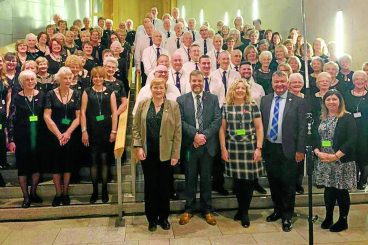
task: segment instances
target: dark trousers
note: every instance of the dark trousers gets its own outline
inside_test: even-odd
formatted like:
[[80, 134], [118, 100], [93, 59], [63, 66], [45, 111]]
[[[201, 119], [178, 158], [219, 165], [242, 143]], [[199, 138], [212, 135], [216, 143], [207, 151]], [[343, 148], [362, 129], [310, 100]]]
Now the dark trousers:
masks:
[[213, 163], [213, 167], [212, 176], [213, 174], [212, 185], [214, 190], [218, 189], [222, 189], [224, 185], [225, 180], [224, 179], [224, 175], [225, 165], [221, 158], [221, 152], [219, 151], [214, 158]]
[[297, 174], [296, 185], [298, 186], [302, 186], [303, 182], [304, 172], [304, 159], [302, 162], [298, 162], [297, 165]]
[[361, 161], [356, 161], [357, 174], [357, 178], [358, 184], [364, 185], [367, 184], [368, 172], [368, 166], [365, 162]]
[[333, 187], [326, 187], [324, 193], [324, 198], [326, 210], [326, 219], [333, 219], [333, 215], [334, 207], [337, 201], [339, 208], [339, 210], [340, 218], [347, 217], [349, 212], [350, 206], [350, 198], [348, 190], [344, 189], [337, 189]]
[[147, 76], [144, 71], [144, 66], [142, 61], [141, 63], [141, 87], [145, 86], [147, 78]]
[[202, 213], [206, 214], [212, 211], [212, 190], [211, 177], [212, 173], [213, 157], [208, 154], [207, 147], [203, 146], [196, 148], [191, 145], [187, 152], [187, 158], [185, 174], [186, 188], [186, 203], [185, 208], [186, 212], [193, 213], [195, 210], [195, 205], [198, 177], [198, 173], [200, 177], [200, 208]]
[[265, 144], [267, 149], [264, 156], [265, 157], [267, 174], [271, 192], [271, 197], [273, 201], [274, 205], [274, 211], [280, 213], [283, 219], [291, 219], [293, 215], [294, 211], [295, 201], [296, 178], [297, 170], [297, 164], [294, 159], [289, 159], [284, 155], [281, 144], [270, 143], [267, 139]]
[[144, 183], [145, 211], [147, 219], [149, 223], [166, 220], [168, 218], [170, 210], [170, 202], [169, 195], [171, 188], [170, 184], [170, 180], [171, 168], [170, 161], [160, 161], [158, 154], [152, 154], [148, 153], [146, 160], [142, 161], [142, 167], [144, 175]]
[[253, 195], [254, 185], [254, 180], [240, 179], [234, 179], [234, 191], [236, 195], [238, 203], [238, 212], [242, 215], [248, 215], [248, 212]]
[[[6, 139], [4, 129], [3, 127], [1, 130], [0, 128], [0, 164], [1, 166], [5, 166], [7, 165], [7, 161], [6, 146]], [[4, 124], [1, 126], [4, 127]], [[1, 104], [1, 100], [0, 102]]]

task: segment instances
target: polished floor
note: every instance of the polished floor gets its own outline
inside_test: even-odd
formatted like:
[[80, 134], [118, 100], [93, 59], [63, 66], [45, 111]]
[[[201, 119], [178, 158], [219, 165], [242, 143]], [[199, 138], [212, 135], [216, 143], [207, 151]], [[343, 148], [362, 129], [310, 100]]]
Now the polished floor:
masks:
[[[280, 222], [266, 223], [265, 218], [272, 211], [263, 209], [259, 210], [251, 210], [251, 226], [247, 229], [242, 228], [239, 223], [232, 220], [235, 211], [218, 212], [217, 217], [218, 225], [210, 226], [199, 216], [195, 216], [188, 225], [182, 226], [178, 225], [179, 214], [173, 214], [170, 218], [172, 225], [171, 230], [165, 231], [160, 228], [152, 233], [147, 230], [147, 224], [144, 216], [126, 216], [126, 227], [115, 228], [115, 217], [109, 217], [54, 220], [26, 222], [12, 222], [0, 223], [0, 244], [44, 245], [53, 244], [107, 244], [140, 245], [144, 244], [159, 245], [177, 245], [181, 244], [188, 245], [219, 245], [228, 244], [232, 245], [241, 244], [270, 244], [274, 245], [283, 244], [308, 244], [308, 237], [307, 208], [296, 208], [297, 216], [293, 220], [294, 229], [288, 233], [282, 232]], [[354, 245], [368, 245], [368, 204], [352, 205], [349, 220], [349, 230], [339, 233], [333, 233], [321, 229], [320, 224], [324, 216], [324, 207], [314, 207], [314, 213], [320, 217], [314, 226], [315, 230], [315, 244]], [[335, 220], [339, 211], [335, 209]]]

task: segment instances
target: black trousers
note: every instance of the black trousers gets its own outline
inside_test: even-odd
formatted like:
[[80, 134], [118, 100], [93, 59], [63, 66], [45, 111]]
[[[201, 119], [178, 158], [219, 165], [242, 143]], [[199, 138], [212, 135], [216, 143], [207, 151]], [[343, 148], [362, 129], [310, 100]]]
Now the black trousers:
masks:
[[144, 175], [144, 183], [145, 211], [147, 219], [149, 223], [166, 220], [168, 218], [170, 210], [170, 192], [171, 188], [170, 183], [170, 174], [172, 173], [171, 168], [170, 161], [160, 161], [158, 154], [153, 154], [148, 152], [146, 160], [142, 161], [142, 167]]
[[[4, 128], [1, 129], [0, 130], [0, 165], [2, 166], [6, 166], [7, 162], [6, 145], [6, 139], [5, 135]], [[4, 124], [2, 124], [2, 128], [3, 126], [4, 127]], [[0, 102], [1, 104], [1, 100]]]
[[195, 210], [195, 204], [197, 189], [198, 177], [198, 173], [200, 177], [200, 208], [202, 213], [206, 214], [212, 211], [212, 190], [211, 177], [212, 173], [213, 157], [209, 155], [207, 148], [204, 146], [197, 148], [192, 147], [191, 145], [187, 152], [187, 157], [185, 179], [186, 186], [185, 190], [186, 196], [186, 201], [185, 208], [186, 212], [193, 213]]
[[281, 214], [282, 219], [291, 219], [293, 215], [294, 211], [295, 201], [295, 196], [297, 168], [297, 164], [294, 159], [289, 159], [284, 155], [283, 150], [281, 144], [275, 144], [270, 142], [266, 140], [265, 146], [266, 150], [264, 155], [266, 163], [266, 170], [271, 192], [271, 196], [274, 204], [274, 211]]
[[212, 177], [213, 177], [212, 181], [212, 185], [214, 190], [218, 189], [222, 189], [224, 185], [225, 180], [224, 179], [224, 175], [225, 165], [221, 158], [221, 153], [222, 152], [218, 151], [214, 158], [213, 162], [213, 166]]
[[145, 86], [147, 78], [147, 76], [144, 71], [144, 66], [142, 61], [141, 63], [141, 87]]
[[296, 185], [298, 186], [302, 186], [303, 182], [304, 172], [304, 159], [302, 162], [298, 162], [297, 165], [297, 174]]

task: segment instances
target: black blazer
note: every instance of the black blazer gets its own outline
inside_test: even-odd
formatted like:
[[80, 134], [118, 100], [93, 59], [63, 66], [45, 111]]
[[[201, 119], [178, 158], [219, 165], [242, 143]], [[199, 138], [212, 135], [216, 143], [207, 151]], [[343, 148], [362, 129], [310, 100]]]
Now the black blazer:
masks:
[[[282, 130], [282, 144], [283, 152], [286, 157], [290, 159], [295, 159], [296, 152], [305, 152], [306, 126], [306, 107], [304, 102], [302, 98], [296, 96], [289, 92], [288, 91], [287, 95], [284, 112], [283, 111]], [[272, 102], [274, 97], [274, 93], [272, 93], [262, 97], [260, 107], [262, 117], [265, 139], [267, 136], [267, 134], [270, 117], [270, 113]], [[267, 144], [264, 144], [264, 151], [267, 152]]]
[[[345, 113], [340, 119], [339, 117], [335, 130], [333, 140], [333, 148], [336, 153], [339, 150], [345, 154], [340, 160], [343, 162], [356, 161], [355, 149], [356, 151], [357, 130], [356, 123], [351, 113]], [[314, 144], [315, 148], [321, 149], [321, 139], [319, 134], [315, 133], [313, 136]], [[318, 129], [313, 131], [318, 132]]]
[[[221, 111], [218, 100], [217, 96], [209, 93], [210, 92], [203, 92], [202, 102], [203, 106], [203, 126], [204, 130], [203, 133], [206, 137], [207, 141], [205, 145], [208, 151], [211, 156], [215, 156], [218, 146], [218, 135], [219, 129], [221, 125]], [[183, 150], [186, 150], [193, 144], [194, 138], [197, 132], [196, 126], [194, 100], [193, 101], [192, 91], [177, 98], [177, 101], [180, 107], [182, 123], [182, 144]]]

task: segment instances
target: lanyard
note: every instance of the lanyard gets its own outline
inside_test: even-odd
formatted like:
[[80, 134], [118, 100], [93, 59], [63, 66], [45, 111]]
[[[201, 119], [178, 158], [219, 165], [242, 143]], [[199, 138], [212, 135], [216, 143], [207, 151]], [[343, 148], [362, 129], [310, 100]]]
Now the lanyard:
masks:
[[98, 92], [96, 89], [96, 96], [98, 104], [99, 110], [99, 114], [101, 117], [102, 111], [101, 113], [102, 101], [103, 87], [100, 93], [101, 93], [101, 95], [99, 99]]
[[63, 98], [61, 93], [60, 86], [58, 89], [61, 101], [65, 108], [65, 114], [64, 118], [67, 118], [68, 102], [69, 96], [69, 87], [68, 90], [66, 98], [66, 101], [64, 105]]
[[28, 108], [34, 117], [35, 113], [34, 112], [35, 105], [34, 107], [34, 100], [35, 102], [34, 97], [34, 90], [32, 93], [32, 100], [31, 98], [32, 102], [32, 110], [29, 104], [29, 102], [26, 95], [24, 94], [24, 90], [23, 93], [25, 96], [25, 100]]

